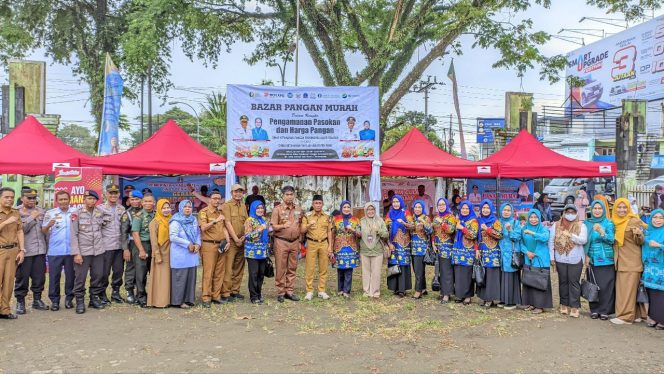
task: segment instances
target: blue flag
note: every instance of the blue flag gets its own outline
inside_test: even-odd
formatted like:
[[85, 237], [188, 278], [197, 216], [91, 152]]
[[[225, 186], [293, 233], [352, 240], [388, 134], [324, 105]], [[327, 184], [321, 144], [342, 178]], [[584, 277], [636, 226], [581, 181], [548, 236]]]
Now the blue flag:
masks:
[[112, 62], [109, 54], [107, 52], [105, 67], [105, 80], [104, 101], [98, 151], [98, 155], [105, 155], [114, 154], [119, 152], [119, 127], [121, 100], [123, 88], [123, 80], [118, 69]]

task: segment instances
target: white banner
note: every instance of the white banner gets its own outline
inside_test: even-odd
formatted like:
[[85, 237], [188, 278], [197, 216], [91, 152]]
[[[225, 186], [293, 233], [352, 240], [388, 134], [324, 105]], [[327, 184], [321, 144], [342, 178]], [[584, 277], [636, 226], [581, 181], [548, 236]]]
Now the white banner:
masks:
[[[664, 97], [664, 15], [568, 53], [566, 75], [580, 78], [583, 82], [582, 86], [572, 90], [572, 95], [581, 107], [589, 109], [603, 109], [621, 105], [621, 99], [643, 99], [650, 100]], [[569, 86], [566, 92], [569, 97]]]
[[370, 161], [378, 158], [379, 148], [379, 103], [377, 87], [285, 87], [234, 85], [228, 85], [227, 90], [228, 109], [227, 114], [227, 129], [228, 159], [238, 161]]

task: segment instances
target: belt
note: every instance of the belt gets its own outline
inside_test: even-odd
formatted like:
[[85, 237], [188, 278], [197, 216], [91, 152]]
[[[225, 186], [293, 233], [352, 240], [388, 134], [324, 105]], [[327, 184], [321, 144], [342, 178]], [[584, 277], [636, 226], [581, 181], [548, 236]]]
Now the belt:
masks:
[[291, 243], [295, 242], [299, 240], [299, 238], [298, 238], [291, 240], [284, 238], [276, 236], [273, 237], [277, 239], [278, 239]]
[[19, 244], [15, 243], [11, 243], [11, 244], [0, 245], [0, 249], [10, 249], [14, 248]]
[[325, 238], [321, 240], [317, 240], [307, 236], [306, 239], [314, 242], [319, 243], [327, 242], [328, 240], [329, 239]]
[[217, 244], [221, 244], [224, 240], [218, 240], [220, 241], [212, 240], [202, 240], [202, 242], [209, 243]]

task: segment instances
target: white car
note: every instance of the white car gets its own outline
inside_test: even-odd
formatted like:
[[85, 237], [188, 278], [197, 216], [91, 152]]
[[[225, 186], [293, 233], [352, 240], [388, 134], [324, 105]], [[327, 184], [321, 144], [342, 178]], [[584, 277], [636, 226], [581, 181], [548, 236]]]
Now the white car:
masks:
[[655, 187], [656, 185], [660, 185], [664, 186], [664, 176], [659, 176], [659, 177], [652, 179], [643, 184], [645, 185], [643, 186], [650, 187]]

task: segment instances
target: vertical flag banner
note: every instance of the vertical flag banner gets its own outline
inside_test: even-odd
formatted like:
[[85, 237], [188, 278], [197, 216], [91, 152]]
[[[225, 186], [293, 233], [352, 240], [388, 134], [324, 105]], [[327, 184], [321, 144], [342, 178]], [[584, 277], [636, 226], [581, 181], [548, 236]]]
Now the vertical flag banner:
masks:
[[459, 99], [458, 96], [458, 88], [456, 76], [454, 67], [452, 59], [447, 76], [452, 81], [453, 87], [453, 94], [454, 104], [458, 120], [460, 143], [461, 156], [463, 159], [467, 159], [467, 156], [463, 131], [461, 119]]
[[118, 69], [113, 63], [107, 52], [105, 67], [105, 79], [104, 102], [98, 150], [98, 155], [106, 155], [118, 153], [119, 149], [119, 127], [121, 100], [123, 88], [123, 80]]

